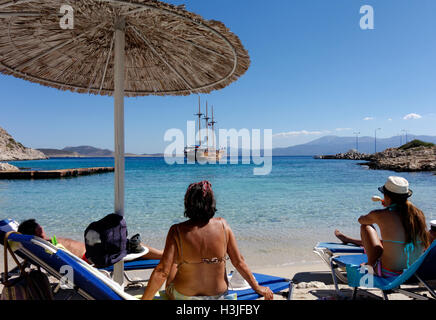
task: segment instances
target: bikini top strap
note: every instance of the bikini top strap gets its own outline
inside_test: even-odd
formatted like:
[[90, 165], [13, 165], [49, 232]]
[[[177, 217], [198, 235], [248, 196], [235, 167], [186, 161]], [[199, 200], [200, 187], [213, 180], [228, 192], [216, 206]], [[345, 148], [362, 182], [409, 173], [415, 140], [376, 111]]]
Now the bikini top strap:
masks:
[[224, 223], [221, 219], [221, 221], [223, 228], [225, 240], [224, 245], [225, 245], [224, 250], [225, 248], [224, 253], [224, 258], [227, 254], [227, 246], [228, 242], [227, 238], [227, 234]]
[[394, 211], [397, 206], [397, 204], [395, 203], [393, 204], [392, 204], [386, 208], [390, 211]]
[[224, 246], [225, 244], [224, 251], [224, 264], [225, 280], [227, 284], [227, 287], [229, 287], [229, 284], [230, 282], [228, 278], [227, 268], [227, 264], [225, 260], [228, 260], [229, 258], [227, 254], [227, 246], [228, 242], [227, 238], [227, 234], [224, 222], [221, 219], [221, 221], [223, 228], [225, 239]]
[[184, 263], [185, 263], [184, 258], [183, 260], [183, 255], [182, 242], [180, 234], [179, 227], [177, 224], [176, 227], [177, 237], [178, 241], [176, 241], [178, 244], [179, 249], [180, 257], [181, 262], [178, 264], [179, 266]]
[[399, 244], [407, 244], [403, 241], [399, 241], [391, 240], [383, 240], [383, 242], [387, 242]]

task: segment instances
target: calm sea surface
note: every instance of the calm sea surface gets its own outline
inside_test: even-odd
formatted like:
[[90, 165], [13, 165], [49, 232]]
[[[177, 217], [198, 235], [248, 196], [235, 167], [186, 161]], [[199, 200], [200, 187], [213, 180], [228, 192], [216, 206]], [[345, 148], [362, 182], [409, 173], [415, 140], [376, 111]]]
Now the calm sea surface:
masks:
[[[239, 246], [248, 263], [253, 266], [265, 266], [282, 265], [318, 260], [311, 250], [317, 241], [334, 241], [333, 230], [337, 228], [354, 236], [360, 235], [357, 217], [381, 206], [371, 201], [371, 195], [379, 195], [377, 187], [383, 185], [388, 175], [399, 175], [408, 179], [414, 194], [411, 200], [426, 213], [427, 220], [436, 219], [436, 175], [429, 173], [397, 173], [386, 171], [374, 171], [358, 165], [358, 161], [336, 160], [316, 160], [309, 157], [274, 157], [272, 172], [266, 176], [253, 176], [254, 164], [202, 165], [167, 165], [163, 158], [126, 158], [125, 191], [126, 200], [125, 209], [129, 235], [140, 233], [143, 241], [152, 246], [163, 248], [167, 232], [171, 225], [186, 220], [183, 216], [183, 202], [185, 191], [190, 183], [205, 180], [211, 181], [217, 200], [218, 216], [224, 217], [230, 224], [237, 238]], [[83, 232], [90, 223], [113, 211], [113, 173], [54, 180], [0, 180], [0, 219], [11, 218], [21, 221], [35, 217], [45, 228], [48, 235], [66, 236], [83, 241]], [[38, 170], [106, 166], [113, 166], [113, 158], [78, 158], [12, 162], [16, 166]]]

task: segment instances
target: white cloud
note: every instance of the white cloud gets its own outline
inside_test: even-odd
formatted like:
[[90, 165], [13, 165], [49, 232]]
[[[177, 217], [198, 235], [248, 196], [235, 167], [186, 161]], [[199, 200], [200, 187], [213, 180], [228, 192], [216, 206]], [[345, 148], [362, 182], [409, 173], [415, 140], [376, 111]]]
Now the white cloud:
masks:
[[344, 131], [348, 131], [353, 129], [351, 128], [336, 128], [335, 131], [339, 132]]
[[366, 117], [362, 120], [367, 121], [374, 120], [374, 118], [372, 117]]
[[393, 119], [392, 118], [388, 118], [388, 121], [393, 121]]
[[272, 135], [274, 136], [272, 137], [288, 137], [297, 136], [318, 135], [330, 133], [329, 131], [312, 131], [302, 130], [300, 131], [294, 131], [284, 132]]
[[406, 120], [411, 120], [418, 119], [422, 118], [422, 116], [418, 114], [414, 113], [409, 113], [411, 114], [407, 114], [406, 117], [405, 115], [403, 119]]

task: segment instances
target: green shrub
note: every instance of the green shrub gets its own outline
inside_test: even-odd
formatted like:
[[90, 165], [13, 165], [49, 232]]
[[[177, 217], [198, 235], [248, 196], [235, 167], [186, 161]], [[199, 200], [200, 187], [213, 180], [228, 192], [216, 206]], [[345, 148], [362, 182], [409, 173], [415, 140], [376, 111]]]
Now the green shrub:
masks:
[[426, 142], [416, 139], [405, 144], [398, 148], [404, 150], [405, 150], [409, 149], [423, 146], [424, 147], [431, 147], [436, 146], [432, 143]]

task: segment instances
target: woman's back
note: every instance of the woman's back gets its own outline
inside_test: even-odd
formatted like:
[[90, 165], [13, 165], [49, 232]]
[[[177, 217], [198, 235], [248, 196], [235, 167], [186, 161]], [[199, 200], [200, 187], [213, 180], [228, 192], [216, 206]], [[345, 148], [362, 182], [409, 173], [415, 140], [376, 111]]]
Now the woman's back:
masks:
[[212, 296], [221, 294], [226, 291], [228, 286], [225, 268], [226, 264], [227, 246], [228, 241], [224, 221], [220, 218], [214, 218], [206, 222], [197, 222], [190, 220], [176, 226], [177, 231], [175, 235], [178, 250], [176, 262], [178, 266], [177, 273], [173, 281], [175, 288], [182, 294], [190, 296]]
[[396, 210], [390, 210], [386, 209], [380, 211], [378, 222], [379, 225], [384, 248], [382, 256], [382, 263], [385, 268], [395, 271], [401, 271], [409, 266], [422, 254], [423, 250], [422, 240], [418, 239], [415, 239], [415, 244], [411, 241], [407, 242], [406, 231], [401, 220], [400, 213]]

